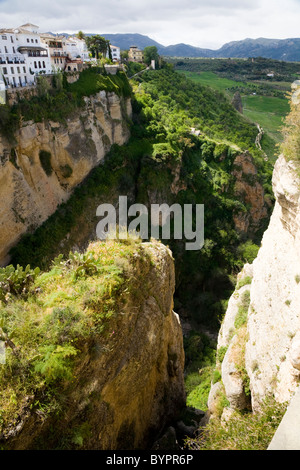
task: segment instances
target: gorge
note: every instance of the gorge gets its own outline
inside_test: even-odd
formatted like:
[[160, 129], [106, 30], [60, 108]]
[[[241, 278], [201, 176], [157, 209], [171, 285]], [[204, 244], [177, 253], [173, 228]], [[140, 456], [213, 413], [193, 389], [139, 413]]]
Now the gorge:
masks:
[[[190, 82], [167, 67], [161, 70], [150, 71], [132, 81], [132, 95], [96, 89], [63, 122], [44, 119], [40, 122], [22, 121], [12, 144], [1, 134], [1, 263], [42, 268], [40, 274], [23, 278], [16, 296], [7, 285], [4, 267], [1, 273], [1, 326], [5, 340], [11, 338], [17, 349], [6, 348], [7, 365], [1, 368], [3, 399], [1, 419], [1, 445], [8, 449], [66, 448], [75, 449], [132, 449], [149, 448], [181, 419], [186, 407], [185, 381], [190, 362], [195, 364], [204, 353], [203, 331], [218, 337], [216, 370], [220, 379], [212, 382], [206, 417], [215, 417], [221, 398], [226, 397], [223, 418], [238, 410], [259, 411], [261, 403], [270, 392], [279, 403], [291, 399], [299, 380], [298, 270], [298, 209], [299, 195], [295, 164], [280, 155], [273, 170], [263, 151], [256, 148], [257, 126], [239, 115], [224, 96]], [[103, 202], [118, 206], [119, 194], [127, 196], [130, 203], [153, 204], [205, 204], [205, 242], [202, 250], [187, 253], [183, 240], [142, 241], [133, 239], [96, 241], [96, 208]], [[192, 127], [200, 130], [197, 136], [190, 131]], [[240, 271], [236, 285], [232, 278]], [[275, 207], [271, 185], [272, 172]]]

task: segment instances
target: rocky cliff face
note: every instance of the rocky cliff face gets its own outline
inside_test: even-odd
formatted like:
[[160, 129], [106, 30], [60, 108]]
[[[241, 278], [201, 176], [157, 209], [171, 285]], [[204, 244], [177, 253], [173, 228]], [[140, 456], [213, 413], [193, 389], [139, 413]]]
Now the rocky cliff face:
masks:
[[278, 402], [289, 401], [299, 384], [300, 378], [300, 198], [300, 186], [295, 163], [288, 161], [281, 154], [276, 163], [273, 175], [273, 188], [276, 202], [269, 226], [264, 235], [258, 255], [252, 265], [246, 265], [238, 277], [237, 287], [229, 302], [228, 308], [220, 330], [218, 342], [219, 360], [218, 364], [223, 379], [212, 387], [209, 400], [210, 410], [213, 414], [217, 394], [223, 389], [232, 409], [240, 409], [249, 408], [255, 411], [259, 409], [262, 402], [268, 395], [273, 395]]
[[[61, 448], [67, 440], [67, 436], [72, 438], [67, 447], [98, 450], [137, 449], [147, 448], [164, 426], [178, 415], [185, 405], [185, 395], [183, 373], [184, 363], [183, 339], [179, 317], [173, 310], [173, 296], [175, 283], [174, 264], [170, 250], [157, 242], [132, 245], [132, 255], [130, 259], [130, 278], [126, 284], [126, 302], [121, 304], [119, 298], [119, 310], [109, 321], [105, 334], [93, 335], [81, 345], [81, 350], [72, 380], [60, 385], [59, 394], [62, 398], [63, 409], [57, 417], [44, 415], [33, 405], [38, 398], [22, 396], [23, 406], [16, 423], [4, 429], [0, 437], [6, 448], [13, 449]], [[107, 248], [102, 244], [104, 251], [114, 252], [114, 242], [110, 242]], [[78, 431], [83, 433], [79, 441], [74, 442], [73, 434]], [[98, 251], [95, 243], [89, 249]], [[120, 263], [120, 252], [117, 248], [118, 255], [117, 262]], [[47, 388], [43, 391], [43, 396], [47, 397]], [[128, 263], [127, 257], [122, 263]]]
[[75, 187], [87, 176], [91, 169], [100, 163], [106, 153], [114, 143], [121, 145], [127, 141], [129, 136], [127, 121], [131, 116], [131, 100], [120, 98], [115, 94], [102, 91], [94, 96], [85, 99], [86, 104], [83, 110], [70, 117], [65, 125], [54, 122], [44, 122], [40, 123], [24, 122], [15, 137], [17, 143], [13, 148], [0, 134], [0, 195], [1, 199], [0, 224], [0, 264], [4, 264], [9, 261], [8, 254], [10, 248], [16, 244], [22, 234], [28, 229], [34, 229], [49, 217], [56, 209], [59, 204], [67, 200]]

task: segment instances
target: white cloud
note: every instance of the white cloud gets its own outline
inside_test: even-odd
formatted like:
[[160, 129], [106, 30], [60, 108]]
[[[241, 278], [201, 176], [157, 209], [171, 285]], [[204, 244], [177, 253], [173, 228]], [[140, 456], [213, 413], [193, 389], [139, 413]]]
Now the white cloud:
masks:
[[286, 0], [284, 4], [278, 0], [190, 0], [186, 3], [182, 0], [112, 0], [85, 0], [43, 0], [0, 0], [1, 21], [0, 27], [15, 27], [27, 22], [31, 22], [40, 26], [40, 31], [67, 32], [76, 32], [80, 29], [89, 33], [139, 33], [147, 35], [165, 45], [174, 44], [183, 42], [201, 47], [217, 48], [227, 42], [252, 37], [286, 38], [299, 36], [300, 0]]

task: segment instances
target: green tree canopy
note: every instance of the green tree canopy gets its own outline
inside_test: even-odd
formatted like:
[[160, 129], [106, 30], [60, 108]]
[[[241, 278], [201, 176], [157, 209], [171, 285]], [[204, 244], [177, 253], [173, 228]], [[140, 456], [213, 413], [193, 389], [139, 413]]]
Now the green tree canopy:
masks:
[[77, 38], [82, 40], [85, 39], [85, 35], [81, 30], [77, 33], [76, 37], [77, 35]]
[[155, 60], [156, 65], [158, 64], [159, 58], [158, 51], [156, 46], [148, 46], [143, 49], [144, 58], [144, 62], [148, 65], [150, 65], [152, 60]]
[[92, 55], [98, 59], [100, 54], [104, 57], [108, 54], [109, 54], [110, 48], [110, 44], [109, 40], [106, 40], [103, 36], [97, 35], [92, 35], [94, 36], [89, 36], [85, 37], [85, 39], [88, 49], [91, 51]]

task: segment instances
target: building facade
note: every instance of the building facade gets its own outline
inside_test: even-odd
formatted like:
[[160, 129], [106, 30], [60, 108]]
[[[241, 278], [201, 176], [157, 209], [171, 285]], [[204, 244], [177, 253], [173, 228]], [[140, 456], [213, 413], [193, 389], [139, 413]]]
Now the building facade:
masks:
[[119, 62], [121, 58], [120, 49], [120, 47], [112, 45], [110, 45], [110, 47], [112, 59], [115, 62]]
[[85, 41], [76, 37], [68, 37], [64, 42], [64, 49], [70, 59], [82, 59], [80, 60], [85, 61], [89, 60], [89, 52]]
[[49, 56], [47, 51], [41, 44], [37, 26], [30, 24], [26, 24], [14, 29], [0, 29], [0, 75], [7, 87], [17, 87], [30, 85], [34, 84], [36, 75], [51, 73], [51, 65]]
[[137, 46], [131, 46], [128, 52], [128, 59], [129, 61], [143, 63], [143, 51], [137, 48]]

